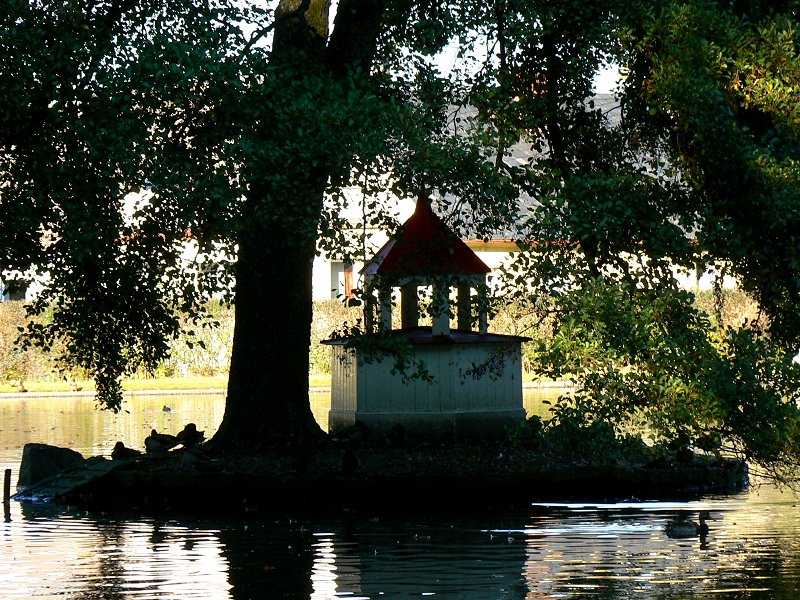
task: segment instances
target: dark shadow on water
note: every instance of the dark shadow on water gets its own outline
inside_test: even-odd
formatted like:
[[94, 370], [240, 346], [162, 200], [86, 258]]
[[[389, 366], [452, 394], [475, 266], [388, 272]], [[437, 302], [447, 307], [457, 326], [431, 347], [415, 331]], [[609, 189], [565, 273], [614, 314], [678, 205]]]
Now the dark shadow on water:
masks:
[[311, 597], [313, 588], [310, 576], [313, 568], [313, 532], [305, 528], [300, 524], [287, 519], [275, 520], [254, 520], [245, 518], [236, 525], [224, 527], [217, 533], [224, 548], [223, 554], [228, 564], [228, 580], [231, 586], [230, 594], [232, 599], [265, 598], [307, 599]]

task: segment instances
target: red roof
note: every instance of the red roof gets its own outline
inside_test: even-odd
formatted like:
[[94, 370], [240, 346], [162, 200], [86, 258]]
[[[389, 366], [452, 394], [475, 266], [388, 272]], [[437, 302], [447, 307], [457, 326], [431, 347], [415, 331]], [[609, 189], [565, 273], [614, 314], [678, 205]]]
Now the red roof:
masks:
[[420, 196], [417, 201], [415, 212], [401, 227], [395, 237], [387, 242], [365, 267], [361, 272], [366, 274], [399, 275], [485, 274], [490, 272], [489, 268], [432, 210], [427, 196]]

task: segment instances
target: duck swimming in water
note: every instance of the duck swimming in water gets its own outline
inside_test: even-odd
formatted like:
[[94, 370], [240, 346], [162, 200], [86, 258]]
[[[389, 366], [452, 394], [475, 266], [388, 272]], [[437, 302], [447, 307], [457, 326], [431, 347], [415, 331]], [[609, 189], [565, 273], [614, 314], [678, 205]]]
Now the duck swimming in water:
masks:
[[168, 434], [158, 433], [156, 429], [152, 429], [151, 435], [146, 438], [144, 442], [147, 453], [152, 453], [165, 452], [180, 444], [180, 440], [175, 436]]
[[666, 524], [665, 530], [668, 537], [675, 538], [686, 538], [698, 536], [705, 536], [709, 531], [706, 521], [711, 519], [709, 511], [704, 510], [699, 513], [699, 522], [690, 521], [684, 515], [680, 515], [674, 520]]

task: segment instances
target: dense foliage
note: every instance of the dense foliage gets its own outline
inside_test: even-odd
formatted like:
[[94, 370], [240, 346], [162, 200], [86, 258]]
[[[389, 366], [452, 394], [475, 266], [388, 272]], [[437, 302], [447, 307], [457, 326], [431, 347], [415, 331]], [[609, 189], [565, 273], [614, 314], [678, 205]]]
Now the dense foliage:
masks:
[[[634, 422], [666, 440], [686, 444], [718, 439], [766, 466], [796, 462], [798, 366], [790, 360], [800, 346], [800, 260], [796, 240], [798, 209], [798, 2], [507, 0], [453, 3], [398, 0], [340, 0], [335, 9], [325, 0], [285, 0], [266, 4], [220, 0], [103, 0], [89, 4], [68, 0], [5, 1], [0, 23], [0, 232], [5, 242], [0, 264], [5, 281], [41, 277], [45, 287], [30, 312], [52, 311], [52, 320], [29, 327], [29, 341], [40, 344], [64, 343], [63, 361], [88, 369], [97, 381], [101, 403], [119, 409], [121, 376], [141, 366], [153, 368], [163, 359], [185, 313], [202, 327], [204, 306], [215, 293], [236, 302], [228, 409], [218, 440], [314, 436], [306, 395], [311, 314], [310, 263], [317, 249], [349, 254], [344, 189], [357, 185], [366, 195], [358, 228], [392, 223], [383, 192], [414, 196], [422, 188], [435, 192], [454, 229], [474, 235], [513, 237], [526, 249], [505, 276], [506, 295], [526, 304], [554, 332], [531, 359], [544, 375], [572, 374], [584, 387], [557, 414], [618, 427]], [[672, 270], [710, 267], [732, 276], [759, 304], [763, 318], [721, 330], [675, 283]], [[618, 106], [609, 109], [592, 101], [592, 76], [607, 61], [622, 69]], [[434, 58], [449, 46], [456, 49], [455, 69], [442, 73]], [[282, 308], [285, 320], [265, 319]]]
[[[580, 385], [577, 393], [554, 407], [556, 419], [592, 425], [610, 423], [620, 435], [634, 427], [665, 443], [737, 452], [784, 480], [792, 477], [797, 460], [799, 366], [792, 360], [800, 346], [797, 313], [800, 275], [793, 233], [798, 226], [797, 111], [797, 3], [722, 3], [701, 1], [639, 4], [622, 13], [620, 4], [548, 3], [525, 25], [506, 52], [508, 96], [516, 94], [511, 110], [494, 103], [487, 108], [529, 132], [521, 141], [541, 153], [521, 168], [508, 161], [504, 169], [534, 198], [516, 230], [529, 249], [506, 275], [506, 283], [523, 297], [545, 299], [538, 312], [554, 316], [554, 340], [542, 344], [538, 356], [541, 373], [555, 376], [571, 374]], [[677, 270], [731, 277], [757, 301], [761, 314], [724, 326], [694, 307], [694, 295], [680, 288], [672, 275]], [[623, 72], [618, 106], [607, 112], [588, 98], [586, 69], [606, 58], [616, 60]], [[514, 70], [524, 66], [531, 76], [521, 80]]]

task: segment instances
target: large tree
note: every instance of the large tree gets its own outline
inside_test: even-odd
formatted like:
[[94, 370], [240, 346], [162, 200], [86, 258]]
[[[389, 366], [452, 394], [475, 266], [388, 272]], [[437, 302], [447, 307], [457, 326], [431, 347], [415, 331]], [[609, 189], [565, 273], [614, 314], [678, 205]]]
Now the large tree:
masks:
[[[203, 327], [203, 303], [221, 292], [236, 305], [236, 320], [225, 418], [214, 440], [219, 447], [256, 449], [271, 444], [300, 443], [321, 434], [308, 405], [308, 354], [311, 314], [311, 266], [317, 250], [335, 248], [343, 231], [341, 188], [354, 180], [363, 186], [391, 185], [398, 193], [416, 194], [422, 186], [440, 187], [451, 167], [441, 160], [442, 148], [464, 167], [461, 201], [476, 202], [478, 184], [484, 179], [492, 197], [491, 173], [473, 149], [452, 143], [444, 116], [447, 87], [424, 57], [442, 47], [452, 32], [441, 27], [442, 7], [364, 0], [340, 1], [334, 19], [328, 1], [282, 1], [271, 5], [180, 0], [81, 2], [10, 2], [2, 18], [2, 197], [2, 232], [7, 241], [2, 267], [7, 280], [42, 276], [44, 285], [30, 309], [33, 314], [52, 306], [52, 321], [28, 327], [26, 342], [49, 344], [58, 337], [66, 342], [65, 364], [85, 366], [97, 381], [100, 405], [117, 410], [121, 404], [121, 376], [140, 365], [153, 368], [167, 350], [166, 340], [178, 330], [177, 311], [187, 312]], [[367, 216], [371, 225], [382, 220], [374, 205]], [[390, 165], [400, 156], [403, 164], [394, 174]], [[129, 193], [147, 191], [138, 203]]]
[[[312, 260], [317, 250], [342, 246], [341, 188], [356, 183], [368, 193], [387, 186], [400, 195], [436, 189], [452, 224], [485, 235], [514, 233], [526, 248], [508, 282], [557, 318], [556, 338], [541, 354], [543, 372], [576, 372], [587, 385], [579, 413], [623, 422], [642, 415], [666, 437], [722, 433], [768, 461], [792, 456], [778, 450], [797, 422], [789, 382], [796, 376], [788, 359], [798, 345], [798, 265], [792, 241], [798, 217], [796, 3], [523, 1], [412, 2], [408, 0], [342, 0], [332, 16], [330, 1], [284, 0], [271, 4], [200, 0], [9, 1], [0, 21], [0, 227], [6, 250], [1, 267], [8, 276], [49, 275], [33, 311], [53, 306], [53, 322], [29, 332], [32, 341], [66, 340], [69, 357], [93, 372], [102, 404], [119, 408], [121, 376], [134, 365], [152, 366], [164, 355], [180, 309], [196, 316], [202, 327], [202, 304], [220, 291], [237, 306], [226, 415], [215, 440], [221, 449], [303, 442], [320, 434], [307, 402]], [[671, 268], [702, 263], [723, 264], [762, 305], [772, 327], [731, 332], [720, 340], [672, 282]], [[627, 76], [613, 112], [591, 102], [593, 74], [605, 61], [615, 61]], [[765, 429], [778, 412], [788, 425], [772, 438], [746, 436], [748, 418], [758, 414]], [[457, 49], [457, 68], [443, 76], [433, 58], [449, 45]], [[132, 214], [122, 209], [126, 193], [148, 187], [149, 195]], [[384, 221], [378, 201], [365, 202], [365, 219], [372, 224]]]

